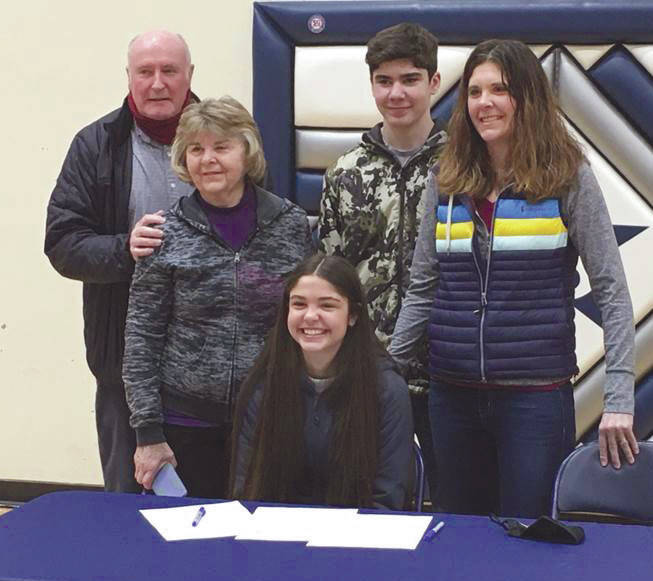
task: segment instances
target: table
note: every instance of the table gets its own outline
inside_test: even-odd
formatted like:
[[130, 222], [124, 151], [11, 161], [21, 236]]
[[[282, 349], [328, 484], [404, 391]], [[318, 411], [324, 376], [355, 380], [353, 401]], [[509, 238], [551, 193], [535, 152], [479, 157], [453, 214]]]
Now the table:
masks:
[[[553, 545], [509, 538], [501, 528], [484, 517], [453, 515], [434, 515], [447, 524], [431, 543], [422, 542], [415, 551], [317, 548], [310, 548], [301, 543], [279, 543], [225, 539], [165, 542], [137, 510], [200, 503], [202, 500], [91, 492], [58, 492], [42, 496], [0, 518], [0, 580], [139, 580], [140, 581], [172, 579], [182, 581], [235, 579], [239, 581], [292, 580], [411, 580], [537, 581], [628, 580], [650, 579], [653, 563], [653, 528], [633, 526], [583, 523], [587, 538], [581, 546]], [[256, 503], [245, 503], [252, 510]]]

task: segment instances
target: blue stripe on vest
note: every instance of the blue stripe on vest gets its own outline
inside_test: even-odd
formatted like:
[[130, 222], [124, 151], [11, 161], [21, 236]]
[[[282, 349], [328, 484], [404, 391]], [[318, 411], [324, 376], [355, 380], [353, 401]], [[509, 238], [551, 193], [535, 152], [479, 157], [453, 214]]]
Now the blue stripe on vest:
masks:
[[560, 216], [559, 204], [557, 199], [547, 199], [534, 204], [529, 203], [528, 200], [509, 198], [507, 199], [501, 199], [496, 208], [495, 218], [555, 218]]
[[[452, 223], [465, 222], [472, 220], [470, 214], [463, 204], [454, 204], [452, 211]], [[446, 205], [439, 205], [437, 209], [437, 221], [446, 225], [447, 219], [448, 206]]]

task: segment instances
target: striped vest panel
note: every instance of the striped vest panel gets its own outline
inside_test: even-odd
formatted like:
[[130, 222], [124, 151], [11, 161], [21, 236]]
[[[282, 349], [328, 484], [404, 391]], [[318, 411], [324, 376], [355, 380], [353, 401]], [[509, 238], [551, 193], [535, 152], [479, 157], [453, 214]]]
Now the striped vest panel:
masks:
[[478, 229], [485, 229], [479, 219], [474, 220], [469, 198], [456, 195], [451, 213], [451, 227], [447, 237], [448, 198], [443, 198], [437, 209], [436, 252], [440, 268], [440, 278], [428, 325], [431, 376], [447, 379], [453, 378], [494, 383], [507, 379], [568, 377], [576, 373], [574, 313], [574, 290], [578, 278], [576, 272], [577, 253], [569, 241], [567, 231], [560, 214], [559, 200], [551, 198], [535, 204], [528, 203], [520, 194], [505, 192], [495, 205], [494, 225], [489, 258], [479, 251]]

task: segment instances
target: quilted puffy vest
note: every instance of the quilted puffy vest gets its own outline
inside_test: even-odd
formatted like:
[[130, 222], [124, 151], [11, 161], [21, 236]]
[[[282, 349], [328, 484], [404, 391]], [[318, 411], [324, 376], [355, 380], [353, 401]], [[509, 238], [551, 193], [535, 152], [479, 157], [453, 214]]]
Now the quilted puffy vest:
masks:
[[578, 282], [576, 270], [578, 254], [568, 238], [567, 229], [561, 217], [559, 199], [549, 199], [533, 204], [529, 203], [522, 194], [507, 190], [496, 201], [490, 237], [468, 196], [456, 195], [450, 204], [450, 196], [442, 196], [436, 210], [436, 253], [440, 268], [440, 277], [428, 324], [430, 376], [442, 379], [460, 379], [498, 384], [507, 379], [549, 379], [570, 377], [576, 373], [574, 310], [574, 289]]

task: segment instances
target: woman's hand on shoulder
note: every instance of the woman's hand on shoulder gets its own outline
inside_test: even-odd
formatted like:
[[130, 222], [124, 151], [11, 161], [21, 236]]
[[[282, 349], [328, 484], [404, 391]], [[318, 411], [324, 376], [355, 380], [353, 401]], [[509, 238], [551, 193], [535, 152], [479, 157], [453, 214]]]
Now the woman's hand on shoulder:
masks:
[[629, 464], [635, 463], [635, 455], [639, 454], [639, 449], [637, 441], [633, 431], [633, 414], [624, 413], [604, 412], [599, 427], [599, 438], [600, 462], [602, 466], [607, 466], [609, 461], [615, 469], [621, 468], [620, 452]]
[[173, 452], [166, 441], [156, 444], [137, 446], [134, 456], [135, 472], [135, 480], [146, 489], [151, 489], [155, 477], [159, 470], [165, 463], [169, 463], [176, 467], [177, 462]]

